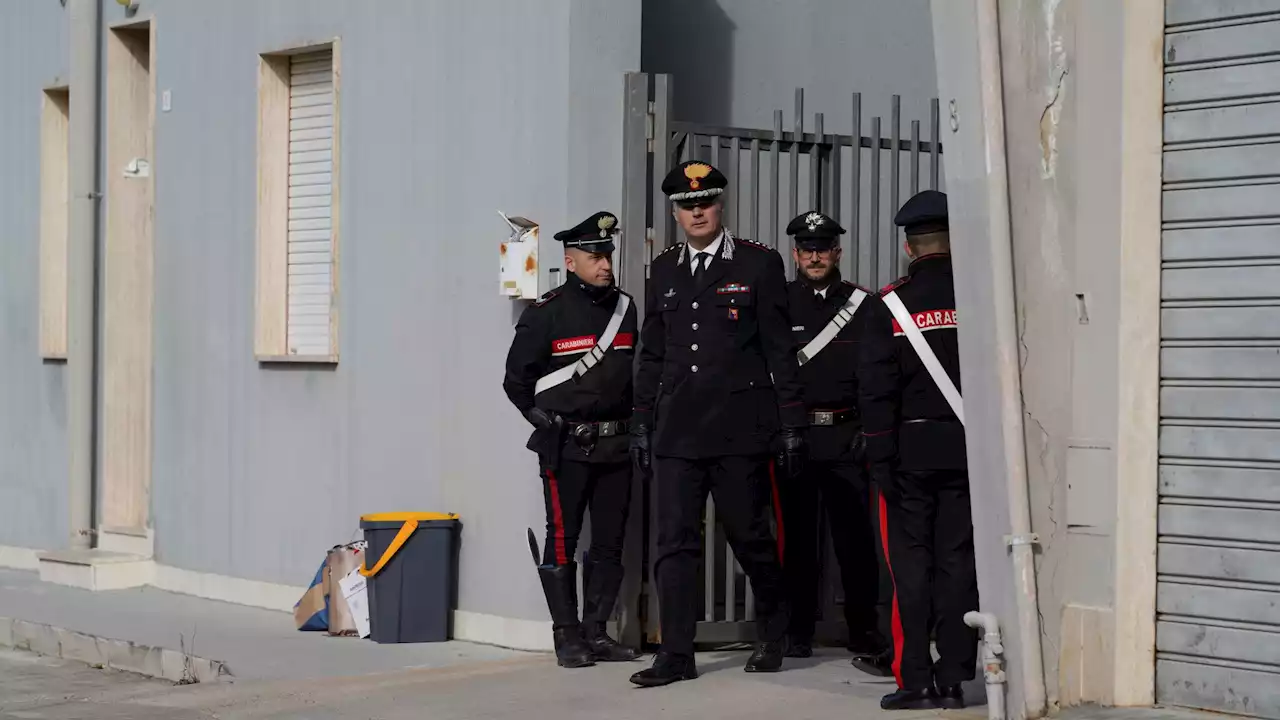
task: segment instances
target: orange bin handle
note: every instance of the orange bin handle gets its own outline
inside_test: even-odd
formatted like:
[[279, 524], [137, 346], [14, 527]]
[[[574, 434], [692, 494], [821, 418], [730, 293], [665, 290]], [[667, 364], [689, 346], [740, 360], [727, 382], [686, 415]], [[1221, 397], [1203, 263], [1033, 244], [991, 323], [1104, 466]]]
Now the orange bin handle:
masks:
[[367, 568], [367, 553], [362, 563], [360, 569], [361, 576], [372, 577], [381, 571], [385, 566], [399, 551], [419, 526], [419, 520], [453, 520], [458, 518], [457, 514], [425, 513], [384, 513], [363, 516], [361, 520], [371, 522], [393, 522], [401, 519], [403, 523], [389, 547], [378, 560], [372, 569]]

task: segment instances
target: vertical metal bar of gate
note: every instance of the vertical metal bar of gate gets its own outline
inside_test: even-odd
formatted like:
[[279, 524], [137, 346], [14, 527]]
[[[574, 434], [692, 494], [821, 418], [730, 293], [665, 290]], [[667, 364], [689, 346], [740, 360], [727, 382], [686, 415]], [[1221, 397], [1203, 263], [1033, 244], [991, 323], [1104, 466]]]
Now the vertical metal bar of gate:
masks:
[[815, 120], [814, 141], [810, 150], [810, 166], [809, 209], [823, 210], [821, 199], [822, 158], [824, 139], [824, 113], [815, 113]]
[[870, 223], [868, 231], [870, 287], [881, 287], [884, 283], [880, 283], [880, 235], [879, 230], [881, 181], [880, 177], [881, 133], [881, 119], [875, 116], [872, 121], [870, 181], [869, 219]]
[[920, 120], [912, 120], [911, 125], [910, 164], [910, 193], [913, 196], [919, 192], [919, 159], [920, 137]]
[[[650, 253], [646, 235], [649, 194], [647, 183], [649, 167], [648, 126], [650, 75], [640, 73], [628, 73], [625, 78], [625, 110], [623, 136], [623, 194], [621, 210], [621, 232], [618, 275], [620, 286], [638, 297], [644, 297], [646, 276]], [[642, 606], [644, 591], [643, 573], [631, 572], [624, 578], [618, 610], [618, 634], [620, 641], [636, 647], [643, 637], [644, 610]], [[645, 568], [645, 514], [632, 512], [629, 517], [624, 550], [624, 563], [628, 568]], [[632, 480], [632, 498], [646, 498], [645, 483], [637, 474]], [[638, 319], [642, 322], [644, 309], [643, 302], [637, 304]]]
[[[660, 74], [653, 77], [652, 124], [652, 149], [651, 198], [661, 197], [661, 183], [669, 169], [672, 153], [670, 145], [671, 136], [669, 131], [670, 113], [674, 100], [674, 89], [668, 75]], [[651, 207], [652, 224], [651, 255], [657, 255], [672, 243], [672, 230], [674, 221], [665, 203]]]
[[750, 145], [751, 168], [750, 195], [750, 229], [749, 238], [759, 243], [765, 240], [759, 235], [759, 205], [760, 195], [759, 191], [760, 173], [759, 168], [761, 155], [760, 150], [760, 142], [759, 138], [752, 138]]
[[777, 110], [774, 114], [773, 140], [770, 153], [771, 163], [771, 179], [769, 203], [770, 208], [769, 219], [770, 246], [776, 249], [780, 249], [781, 245], [779, 241], [779, 221], [778, 217], [779, 205], [780, 154], [783, 135], [783, 114], [781, 110]]
[[861, 221], [860, 209], [861, 191], [861, 165], [862, 143], [861, 104], [861, 93], [852, 93], [852, 146], [850, 196], [851, 196], [849, 231], [851, 236], [849, 277], [855, 282], [872, 285], [861, 278], [859, 270], [862, 248], [860, 239]]
[[932, 98], [930, 105], [930, 185], [930, 189], [938, 189], [939, 181], [939, 155], [941, 151], [940, 140], [940, 117], [939, 102], [938, 98]]

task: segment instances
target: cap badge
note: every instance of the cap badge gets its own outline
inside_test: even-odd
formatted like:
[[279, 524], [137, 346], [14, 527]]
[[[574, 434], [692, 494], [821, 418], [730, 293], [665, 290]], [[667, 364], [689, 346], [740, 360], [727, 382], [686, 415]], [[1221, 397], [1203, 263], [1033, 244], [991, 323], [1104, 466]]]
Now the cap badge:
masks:
[[820, 213], [812, 212], [805, 216], [805, 222], [809, 231], [812, 232], [825, 223], [824, 217]]
[[607, 238], [611, 229], [613, 228], [616, 222], [616, 218], [611, 215], [606, 215], [599, 218], [597, 224], [599, 231], [600, 238]]
[[700, 187], [700, 181], [709, 175], [712, 168], [708, 165], [701, 163], [694, 163], [684, 167], [684, 174], [690, 182], [690, 188], [697, 191]]

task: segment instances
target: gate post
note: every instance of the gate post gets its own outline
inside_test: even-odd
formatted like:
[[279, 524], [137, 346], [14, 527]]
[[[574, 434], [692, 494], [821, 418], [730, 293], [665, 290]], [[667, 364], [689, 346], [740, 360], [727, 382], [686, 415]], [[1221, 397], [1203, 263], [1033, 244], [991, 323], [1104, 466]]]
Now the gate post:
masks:
[[[625, 75], [624, 89], [623, 172], [621, 216], [621, 242], [617, 252], [616, 278], [619, 285], [634, 297], [639, 321], [643, 323], [645, 287], [649, 254], [646, 242], [648, 207], [649, 128], [649, 74], [632, 72]], [[638, 647], [644, 636], [640, 609], [644, 578], [648, 571], [643, 544], [645, 535], [643, 529], [649, 515], [644, 510], [645, 489], [643, 480], [637, 472], [632, 479], [631, 507], [624, 550], [624, 562], [627, 572], [620, 594], [618, 632], [620, 643]]]

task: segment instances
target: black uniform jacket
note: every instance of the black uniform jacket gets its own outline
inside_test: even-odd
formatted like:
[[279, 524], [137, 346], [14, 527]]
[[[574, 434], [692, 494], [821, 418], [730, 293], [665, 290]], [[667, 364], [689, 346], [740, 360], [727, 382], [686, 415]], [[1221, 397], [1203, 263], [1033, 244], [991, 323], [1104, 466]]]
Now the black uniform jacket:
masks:
[[957, 388], [961, 387], [953, 275], [950, 255], [926, 255], [912, 262], [908, 275], [882, 289], [875, 300], [867, 302], [859, 366], [859, 397], [867, 441], [868, 460], [873, 463], [891, 463], [901, 470], [966, 469], [964, 429], [881, 298], [889, 291], [895, 291]]
[[[856, 290], [868, 293], [854, 316], [820, 352], [799, 368], [808, 411], [830, 411], [856, 414], [858, 405], [857, 365], [861, 328], [868, 307], [874, 301], [874, 292], [837, 278], [827, 289], [825, 299], [819, 298], [810, 285], [798, 279], [787, 285], [793, 336], [798, 348], [803, 348], [819, 334], [837, 315]], [[808, 437], [812, 459], [822, 461], [836, 460], [847, 453], [862, 425], [856, 417], [836, 426], [811, 426]]]
[[692, 249], [679, 243], [655, 258], [651, 264], [636, 384], [636, 423], [647, 423], [654, 432], [651, 449], [658, 455], [691, 459], [768, 453], [780, 425], [799, 428], [807, 424], [786, 300], [785, 278], [781, 256], [773, 249], [726, 234], [698, 286], [691, 277]]
[[[633, 410], [633, 384], [632, 377], [637, 327], [637, 313], [633, 299], [611, 347], [599, 362], [584, 374], [535, 396], [535, 384], [542, 376], [576, 362], [593, 347], [608, 325], [620, 292], [616, 287], [596, 297], [573, 275], [560, 289], [549, 292], [525, 309], [516, 326], [516, 333], [508, 353], [503, 388], [512, 403], [523, 415], [534, 406], [562, 415], [569, 423], [627, 420]], [[574, 442], [568, 442], [563, 449], [562, 459], [595, 462], [620, 462], [628, 459], [629, 435], [623, 433], [614, 437], [601, 438], [589, 456]]]

